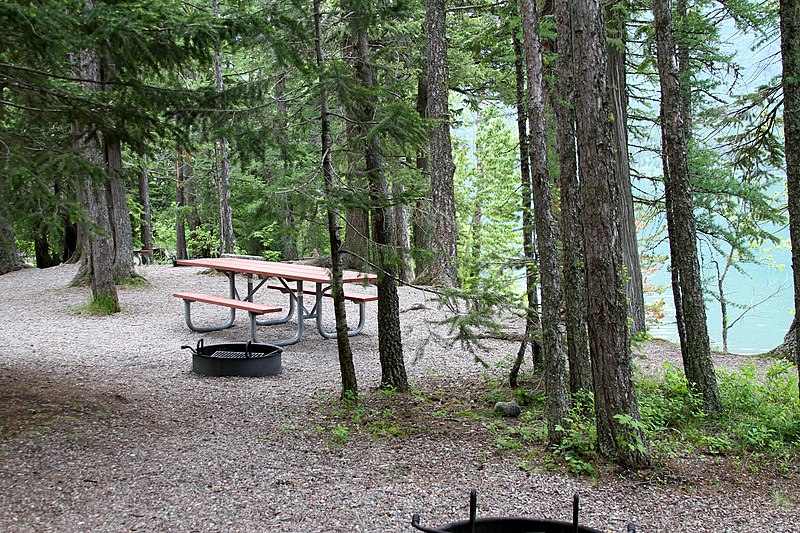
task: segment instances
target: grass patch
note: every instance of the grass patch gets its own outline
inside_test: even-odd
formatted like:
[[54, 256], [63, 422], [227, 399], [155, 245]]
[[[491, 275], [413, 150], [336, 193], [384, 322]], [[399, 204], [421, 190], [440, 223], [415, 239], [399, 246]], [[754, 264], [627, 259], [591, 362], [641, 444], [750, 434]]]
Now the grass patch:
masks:
[[403, 440], [413, 433], [421, 430], [416, 417], [412, 415], [413, 410], [405, 410], [404, 403], [427, 405], [431, 400], [423, 395], [415, 394], [407, 396], [399, 394], [395, 391], [378, 390], [374, 395], [369, 396], [347, 397], [329, 405], [324, 414], [324, 421], [317, 425], [317, 432], [327, 436], [333, 446], [341, 446], [360, 435], [366, 435], [375, 439]]

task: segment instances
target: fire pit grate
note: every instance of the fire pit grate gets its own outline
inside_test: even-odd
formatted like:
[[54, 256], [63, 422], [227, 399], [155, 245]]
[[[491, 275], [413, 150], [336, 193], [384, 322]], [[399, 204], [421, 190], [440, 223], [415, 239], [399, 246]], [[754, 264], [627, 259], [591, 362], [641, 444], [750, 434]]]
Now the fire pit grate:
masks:
[[[428, 533], [602, 533], [601, 530], [579, 525], [578, 521], [579, 507], [579, 498], [576, 493], [573, 498], [573, 518], [572, 522], [513, 517], [485, 518], [476, 518], [477, 500], [477, 492], [473, 489], [470, 494], [470, 519], [466, 521], [460, 521], [433, 528], [420, 525], [420, 516], [416, 513], [412, 518], [412, 526], [418, 530]], [[628, 533], [635, 533], [635, 528], [633, 524], [628, 524]]]
[[281, 357], [282, 351], [280, 347], [268, 344], [248, 342], [244, 343], [229, 343], [213, 345], [204, 345], [204, 341], [200, 338], [195, 349], [189, 346], [182, 346], [182, 349], [189, 349], [193, 357], [192, 369], [197, 374], [216, 377], [229, 376], [257, 377], [280, 374], [281, 370]]

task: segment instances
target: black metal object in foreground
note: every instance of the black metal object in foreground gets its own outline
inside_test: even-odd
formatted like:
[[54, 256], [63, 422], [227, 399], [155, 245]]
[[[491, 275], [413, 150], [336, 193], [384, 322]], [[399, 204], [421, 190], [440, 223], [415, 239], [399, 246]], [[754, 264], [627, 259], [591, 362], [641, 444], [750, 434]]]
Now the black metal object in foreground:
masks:
[[[482, 518], [476, 518], [477, 498], [476, 491], [472, 489], [470, 495], [470, 520], [451, 523], [435, 528], [424, 527], [419, 524], [420, 518], [416, 513], [412, 518], [412, 526], [418, 530], [428, 533], [560, 533], [602, 533], [602, 531], [578, 524], [579, 498], [575, 493], [573, 501], [573, 523], [559, 521], [514, 517]], [[634, 530], [629, 524], [629, 532]]]
[[243, 343], [229, 343], [204, 346], [203, 339], [199, 339], [196, 349], [189, 346], [182, 346], [182, 349], [188, 349], [192, 352], [193, 360], [192, 368], [195, 373], [212, 377], [231, 376], [257, 377], [280, 374], [281, 370], [281, 359], [282, 351], [280, 347], [269, 344], [247, 342]]

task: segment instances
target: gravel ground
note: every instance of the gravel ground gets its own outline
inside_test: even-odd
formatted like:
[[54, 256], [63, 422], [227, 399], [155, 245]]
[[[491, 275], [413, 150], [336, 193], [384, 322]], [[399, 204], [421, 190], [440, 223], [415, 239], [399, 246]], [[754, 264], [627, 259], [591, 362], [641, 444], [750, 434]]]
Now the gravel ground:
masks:
[[[570, 521], [572, 493], [578, 491], [582, 499], [582, 524], [609, 531], [624, 531], [628, 522], [636, 523], [638, 531], [800, 531], [800, 507], [793, 491], [797, 479], [749, 475], [747, 469], [731, 474], [688, 458], [686, 469], [677, 464], [668, 475], [603, 475], [599, 481], [576, 479], [540, 468], [524, 471], [513, 453], [499, 453], [480, 419], [449, 415], [418, 426], [400, 438], [375, 438], [365, 431], [338, 445], [332, 437], [339, 384], [336, 344], [308, 331], [300, 343], [284, 349], [282, 375], [263, 378], [208, 378], [191, 373], [191, 355], [179, 347], [201, 338], [183, 323], [182, 302], [170, 296], [175, 289], [225, 294], [226, 279], [195, 269], [153, 265], [141, 270], [153, 286], [121, 290], [123, 312], [111, 317], [82, 316], [76, 309], [87, 300], [87, 288], [65, 288], [76, 267], [61, 266], [45, 270], [28, 269], [0, 276], [0, 427], [0, 531], [157, 531], [412, 532], [411, 515], [418, 512], [426, 526], [467, 519], [468, 489], [479, 490], [479, 516], [519, 515]], [[494, 369], [516, 351], [516, 343], [487, 339], [489, 371], [476, 363], [472, 354], [433, 343], [418, 353], [429, 333], [427, 321], [437, 317], [437, 305], [420, 292], [401, 288], [401, 316], [409, 377], [415, 389], [431, 391], [428, 402], [471, 401], [480, 406], [486, 376], [502, 379], [505, 371]], [[391, 397], [373, 391], [380, 378], [375, 314], [377, 305], [370, 304], [365, 333], [352, 339], [360, 388], [382, 409], [423, 400]], [[656, 367], [664, 360], [678, 361], [674, 346], [649, 343], [639, 364]], [[247, 319], [239, 317], [231, 330], [203, 335], [206, 343], [247, 340]], [[280, 306], [285, 297], [276, 293], [263, 297]], [[278, 332], [262, 330], [267, 339]], [[725, 365], [742, 361], [733, 356]]]

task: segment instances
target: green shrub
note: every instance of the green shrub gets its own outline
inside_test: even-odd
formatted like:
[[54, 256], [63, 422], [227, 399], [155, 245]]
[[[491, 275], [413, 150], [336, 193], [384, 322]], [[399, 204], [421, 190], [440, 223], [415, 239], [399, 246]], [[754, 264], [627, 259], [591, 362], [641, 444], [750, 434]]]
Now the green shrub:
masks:
[[555, 428], [562, 433], [561, 443], [553, 449], [553, 455], [555, 459], [561, 458], [566, 464], [569, 471], [574, 474], [594, 477], [598, 474], [594, 463], [597, 458], [597, 434], [594, 416], [594, 398], [592, 393], [585, 391], [574, 396], [570, 412], [570, 416], [565, 420], [565, 424]]

